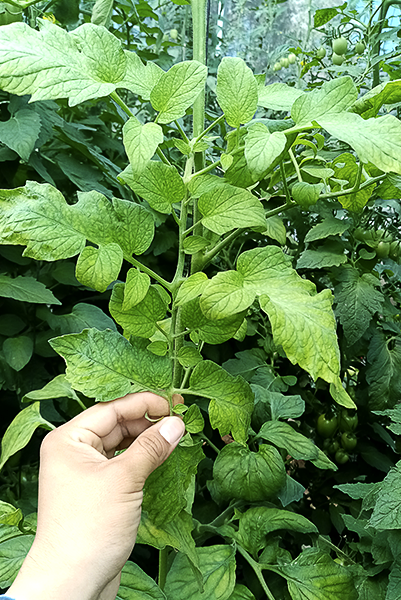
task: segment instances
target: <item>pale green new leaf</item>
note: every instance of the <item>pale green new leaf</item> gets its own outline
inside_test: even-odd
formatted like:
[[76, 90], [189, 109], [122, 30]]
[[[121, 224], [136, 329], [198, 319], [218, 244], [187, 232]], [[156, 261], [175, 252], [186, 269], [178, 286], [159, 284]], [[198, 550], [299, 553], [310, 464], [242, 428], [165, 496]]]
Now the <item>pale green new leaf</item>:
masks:
[[203, 216], [202, 221], [203, 225], [208, 229], [220, 235], [228, 232], [235, 228], [258, 227], [266, 228], [266, 222], [263, 206], [257, 197], [247, 190], [227, 184], [204, 194], [199, 198], [198, 205], [199, 210]]
[[146, 273], [142, 273], [138, 270], [132, 267], [127, 273], [125, 286], [124, 289], [124, 297], [122, 305], [122, 309], [125, 313], [144, 299], [148, 291], [150, 284], [150, 278]]
[[202, 311], [206, 318], [213, 320], [219, 320], [243, 311], [251, 305], [255, 298], [255, 292], [251, 289], [244, 288], [244, 278], [242, 274], [237, 271], [223, 271], [216, 274], [207, 284], [203, 290], [200, 300], [200, 306]]
[[282, 132], [278, 132], [270, 133], [267, 127], [262, 123], [257, 123], [248, 127], [248, 132], [245, 139], [245, 157], [250, 171], [259, 179], [283, 151], [286, 144], [286, 135]]
[[138, 175], [142, 173], [159, 146], [163, 141], [163, 131], [161, 127], [155, 123], [149, 122], [144, 124], [140, 123], [136, 117], [132, 117], [124, 124], [123, 131], [123, 143], [133, 171], [134, 175]]
[[149, 101], [151, 92], [154, 87], [161, 77], [164, 72], [155, 62], [149, 61], [144, 65], [141, 60], [135, 52], [127, 51], [125, 49], [124, 53], [126, 57], [126, 71], [124, 79], [120, 81], [117, 85], [118, 88], [122, 87], [128, 89], [135, 94], [139, 95], [145, 100]]
[[225, 115], [225, 119], [230, 126], [235, 128], [250, 121], [256, 112], [258, 100], [258, 88], [256, 80], [251, 70], [241, 58], [228, 57], [224, 57], [218, 68], [216, 93], [218, 102]]
[[267, 543], [266, 534], [282, 529], [303, 533], [318, 533], [317, 527], [307, 519], [301, 515], [285, 510], [260, 506], [262, 507], [252, 507], [242, 514], [237, 511], [236, 515], [239, 519], [239, 528], [238, 532], [243, 546], [255, 556]]
[[[355, 156], [348, 152], [340, 155], [336, 157], [332, 164], [335, 171], [335, 178], [331, 183], [331, 189], [334, 191], [343, 191], [343, 189], [352, 189], [357, 180], [359, 169]], [[375, 184], [373, 184], [362, 189], [362, 190], [348, 194], [338, 196], [338, 200], [343, 207], [348, 210], [354, 212], [360, 212], [367, 203], [375, 188]], [[365, 175], [362, 173], [360, 180], [363, 184], [366, 180]], [[336, 182], [335, 180], [339, 180], [342, 182]]]
[[50, 344], [56, 352], [64, 358], [67, 364], [66, 376], [73, 388], [82, 392], [89, 397], [94, 397], [101, 401], [106, 401], [121, 397], [130, 392], [132, 382], [144, 390], [162, 391], [171, 386], [171, 364], [169, 358], [156, 356], [146, 349], [149, 340], [137, 338], [132, 338], [131, 343], [118, 333], [110, 330], [100, 331], [93, 329], [86, 329], [79, 334], [66, 335], [50, 340]]
[[197, 61], [194, 60], [190, 61], [186, 61], [176, 64], [163, 74], [153, 88], [150, 95], [150, 100], [153, 107], [159, 114], [156, 121], [163, 124], [168, 123], [184, 116], [186, 111], [194, 102], [200, 93], [204, 90], [207, 74], [207, 67]]
[[146, 200], [153, 209], [159, 212], [167, 214], [171, 213], [172, 208], [172, 204], [181, 202], [185, 194], [185, 186], [176, 168], [165, 164], [161, 162], [150, 161], [139, 177], [133, 177], [131, 181], [127, 182], [134, 192]]
[[40, 401], [35, 403], [20, 411], [11, 423], [4, 434], [1, 446], [0, 470], [9, 458], [27, 445], [38, 426], [48, 430], [54, 429], [54, 426], [42, 417], [40, 413]]
[[3, 351], [6, 362], [16, 371], [20, 371], [28, 363], [32, 356], [34, 347], [33, 341], [29, 336], [22, 335], [22, 336], [6, 338], [3, 344]]
[[193, 576], [191, 566], [186, 556], [182, 553], [177, 554], [167, 576], [165, 591], [168, 600], [229, 600], [235, 585], [235, 547], [228, 545], [215, 545], [196, 549], [200, 569], [204, 579], [204, 590], [202, 594], [197, 583]]
[[278, 572], [287, 579], [288, 587], [292, 600], [357, 600], [358, 594], [354, 585], [354, 576], [353, 571], [342, 566], [337, 563], [327, 554], [311, 548], [305, 551], [296, 559], [290, 564], [277, 567]]
[[114, 319], [123, 329], [125, 335], [131, 335], [146, 338], [150, 338], [155, 332], [157, 328], [156, 323], [164, 318], [166, 314], [167, 304], [154, 286], [149, 287], [145, 297], [138, 303], [126, 310], [124, 308], [123, 304], [125, 296], [125, 286], [121, 282], [114, 285], [112, 294], [109, 305], [110, 313]]
[[193, 346], [183, 346], [179, 351], [177, 357], [180, 363], [184, 368], [193, 367], [197, 364], [203, 360], [202, 356], [197, 348]]
[[109, 244], [101, 245], [97, 248], [90, 246], [86, 246], [79, 255], [76, 266], [76, 279], [83, 285], [103, 293], [111, 283], [117, 279], [120, 272], [123, 261], [123, 252], [120, 246], [114, 242]]
[[295, 459], [301, 459], [308, 460], [317, 459], [318, 455], [318, 449], [312, 441], [296, 431], [288, 424], [276, 420], [274, 421], [266, 421], [262, 426], [257, 436], [277, 446], [286, 450]]
[[359, 115], [352, 113], [343, 113], [339, 115], [323, 115], [314, 119], [329, 133], [336, 138], [349, 144], [356, 152], [360, 160], [365, 163], [371, 162], [378, 168], [385, 172], [393, 172], [401, 174], [401, 163], [400, 159], [401, 147], [401, 122], [394, 116], [390, 114], [377, 118], [365, 120]]
[[100, 26], [109, 27], [113, 10], [114, 0], [96, 0], [92, 10], [91, 21], [92, 24]]
[[5, 525], [16, 526], [23, 519], [23, 515], [21, 509], [17, 508], [14, 506], [6, 502], [0, 501], [0, 524]]
[[232, 442], [222, 449], [214, 462], [213, 471], [213, 477], [223, 498], [227, 500], [236, 499], [241, 499], [251, 502], [265, 501], [274, 498], [285, 482], [286, 474], [284, 463], [277, 449], [269, 445], [258, 445], [258, 452], [251, 451], [248, 447]]
[[324, 183], [312, 184], [305, 182], [298, 182], [291, 188], [291, 193], [296, 203], [300, 205], [303, 209], [308, 209], [310, 205], [316, 204], [320, 194], [324, 186]]
[[304, 94], [295, 101], [292, 107], [291, 116], [297, 125], [304, 125], [309, 124], [312, 120], [320, 122], [322, 118], [329, 118], [333, 115], [332, 120], [335, 121], [337, 113], [342, 113], [352, 106], [358, 95], [358, 91], [351, 77], [346, 76], [333, 79], [325, 83], [319, 88]]
[[244, 312], [234, 314], [222, 319], [216, 320], [208, 319], [204, 314], [202, 310], [198, 299], [194, 299], [184, 304], [181, 311], [181, 322], [183, 327], [191, 331], [195, 331], [199, 338], [209, 344], [215, 345], [223, 343], [234, 336], [240, 327], [245, 316]]
[[121, 574], [121, 580], [117, 595], [115, 600], [131, 600], [134, 598], [137, 600], [166, 600], [166, 596], [160, 588], [151, 577], [144, 572], [138, 565], [129, 561], [124, 564]]
[[125, 76], [126, 60], [120, 41], [108, 29], [87, 23], [69, 33], [60, 27], [40, 19], [41, 30], [38, 31], [24, 23], [14, 23], [7, 27], [2, 28], [0, 35], [0, 86], [4, 90], [17, 95], [31, 94], [31, 101], [61, 98], [68, 98], [71, 107], [86, 100], [109, 95], [116, 89], [116, 84]]
[[178, 306], [182, 305], [201, 295], [207, 284], [208, 278], [206, 274], [202, 272], [197, 272], [192, 275], [185, 280], [180, 287], [176, 296], [175, 301], [175, 305]]
[[162, 528], [173, 520], [187, 505], [186, 493], [197, 470], [198, 463], [205, 457], [202, 448], [202, 442], [191, 445], [181, 443], [167, 459], [147, 478], [144, 489], [143, 507], [154, 526]]
[[211, 241], [202, 236], [192, 235], [185, 238], [183, 242], [183, 247], [185, 254], [193, 255], [203, 250], [208, 247], [211, 243]]
[[221, 436], [227, 435], [231, 432], [234, 439], [242, 444], [247, 440], [251, 414], [253, 410], [254, 402], [253, 393], [248, 383], [240, 376], [234, 377], [228, 373], [220, 366], [210, 361], [202, 361], [195, 366], [190, 379], [190, 393], [210, 399], [209, 412], [210, 421], [213, 428], [218, 428]]
[[379, 287], [380, 283], [376, 277], [370, 273], [361, 274], [356, 268], [349, 265], [342, 269], [337, 278], [339, 282], [335, 289], [336, 314], [344, 329], [344, 333], [348, 344], [350, 346], [360, 339], [367, 329], [374, 314], [380, 311], [384, 300], [384, 295], [374, 288]]
[[41, 184], [31, 181], [25, 187], [12, 190], [0, 190], [0, 239], [2, 243], [8, 244], [27, 245], [24, 255], [40, 260], [52, 261], [71, 257], [81, 252], [85, 246], [86, 239], [97, 245], [114, 243], [119, 245], [128, 259], [134, 254], [141, 254], [147, 249], [153, 240], [154, 230], [154, 222], [151, 213], [144, 208], [132, 202], [115, 198], [111, 202], [97, 191], [78, 193], [79, 201], [73, 205], [68, 205], [61, 193], [50, 184]]
[[39, 116], [35, 111], [28, 109], [23, 109], [18, 111], [7, 121], [0, 122], [0, 142], [1, 142], [16, 152], [24, 161], [28, 162], [30, 156], [35, 147], [35, 143], [39, 135], [41, 128], [41, 121]]
[[202, 432], [204, 428], [204, 420], [202, 414], [198, 405], [192, 404], [185, 413], [183, 419], [185, 426], [187, 432], [194, 434]]
[[276, 83], [269, 85], [258, 88], [258, 106], [278, 111], [289, 111], [297, 98], [304, 95], [304, 93], [301, 89], [289, 86], [283, 83]]
[[60, 305], [61, 303], [45, 285], [32, 277], [18, 276], [14, 278], [4, 274], [0, 276], [0, 296], [3, 297], [12, 298], [19, 301], [42, 304], [51, 304]]
[[285, 226], [282, 220], [277, 214], [266, 219], [266, 230], [265, 234], [272, 239], [278, 241], [280, 245], [286, 245], [286, 236], [287, 234]]

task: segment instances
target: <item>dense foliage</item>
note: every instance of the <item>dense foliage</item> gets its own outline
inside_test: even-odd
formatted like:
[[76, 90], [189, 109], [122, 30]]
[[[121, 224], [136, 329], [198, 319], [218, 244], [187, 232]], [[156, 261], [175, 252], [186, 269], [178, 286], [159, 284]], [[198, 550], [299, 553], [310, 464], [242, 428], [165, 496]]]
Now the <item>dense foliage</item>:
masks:
[[[182, 415], [188, 432], [170, 458], [147, 480], [137, 546], [124, 570], [118, 599], [162, 599], [271, 600], [397, 600], [400, 574], [400, 523], [401, 347], [401, 124], [397, 113], [401, 95], [396, 43], [384, 63], [376, 41], [387, 25], [376, 11], [365, 26], [347, 6], [316, 11], [314, 26], [325, 33], [321, 48], [292, 46], [279, 69], [272, 60], [266, 73], [255, 75], [240, 57], [227, 57], [205, 67], [205, 5], [198, 0], [176, 2], [173, 23], [144, 1], [42, 2], [1, 4], [6, 25], [0, 28], [0, 256], [0, 374], [3, 434], [0, 467], [0, 588], [9, 587], [34, 538], [37, 502], [38, 448], [44, 433], [98, 401], [107, 401], [137, 390], [149, 389], [168, 398], [179, 392], [186, 400], [170, 410]], [[358, 50], [338, 46], [340, 37], [350, 38], [359, 26], [364, 32]], [[331, 45], [344, 60], [341, 66], [331, 66]], [[189, 26], [192, 13], [193, 39], [185, 41]]]

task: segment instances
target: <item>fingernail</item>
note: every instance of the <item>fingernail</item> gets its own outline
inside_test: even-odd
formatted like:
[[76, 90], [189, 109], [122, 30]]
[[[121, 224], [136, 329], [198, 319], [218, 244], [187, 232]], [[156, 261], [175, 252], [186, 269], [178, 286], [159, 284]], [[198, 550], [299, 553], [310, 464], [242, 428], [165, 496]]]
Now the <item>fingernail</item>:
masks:
[[185, 430], [185, 426], [182, 420], [177, 417], [168, 417], [163, 420], [163, 422], [159, 430], [160, 435], [170, 444], [174, 444], [178, 442], [184, 434]]

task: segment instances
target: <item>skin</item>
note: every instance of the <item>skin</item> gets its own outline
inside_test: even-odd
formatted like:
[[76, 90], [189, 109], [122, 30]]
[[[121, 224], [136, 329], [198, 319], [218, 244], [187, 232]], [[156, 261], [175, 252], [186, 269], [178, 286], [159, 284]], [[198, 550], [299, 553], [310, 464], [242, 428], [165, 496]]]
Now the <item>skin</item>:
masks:
[[[16, 600], [70, 600], [79, 593], [80, 600], [115, 600], [119, 585], [122, 568], [132, 552], [140, 520], [144, 484], [150, 473], [163, 463], [177, 445], [186, 428], [179, 417], [167, 417], [152, 425], [145, 417], [158, 418], [169, 414], [169, 406], [165, 399], [151, 393], [144, 392], [130, 395], [112, 402], [96, 404], [46, 436], [41, 447], [39, 482], [38, 528], [34, 542], [16, 579], [7, 593]], [[124, 453], [114, 457], [115, 451], [127, 448]], [[184, 401], [178, 395], [175, 403]]]

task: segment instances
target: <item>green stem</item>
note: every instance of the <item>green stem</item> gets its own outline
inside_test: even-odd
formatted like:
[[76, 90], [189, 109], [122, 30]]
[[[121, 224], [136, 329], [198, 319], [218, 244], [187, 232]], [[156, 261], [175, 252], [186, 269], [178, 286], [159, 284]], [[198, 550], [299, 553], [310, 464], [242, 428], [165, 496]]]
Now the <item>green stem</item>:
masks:
[[87, 408], [82, 401], [78, 398], [76, 398], [76, 400], [79, 405], [82, 409], [83, 411], [87, 409]]
[[142, 271], [148, 274], [149, 276], [157, 281], [167, 289], [167, 290], [172, 291], [172, 284], [160, 276], [151, 269], [144, 265], [134, 258], [130, 257], [129, 259], [125, 257], [128, 262], [137, 267]]
[[214, 451], [218, 454], [220, 453], [220, 451], [207, 436], [203, 433], [202, 432], [202, 437]]
[[280, 170], [284, 189], [286, 198], [286, 205], [290, 204], [291, 202], [291, 198], [288, 187], [287, 182], [284, 161], [280, 161]]
[[222, 240], [211, 250], [203, 255], [202, 262], [202, 268], [204, 268], [221, 250], [238, 237], [246, 230], [244, 229], [237, 229]]
[[[351, 188], [346, 190], [335, 192], [330, 192], [319, 196], [319, 199], [333, 198], [335, 197], [342, 196], [361, 191], [367, 187], [379, 181], [383, 180], [384, 174], [380, 176], [374, 177], [369, 179], [360, 185], [356, 185], [358, 182], [358, 177], [355, 185]], [[359, 181], [360, 183], [360, 176]]]
[[196, 143], [198, 142], [221, 121], [224, 120], [225, 115], [223, 114], [219, 117], [208, 126], [196, 139]]
[[167, 574], [167, 567], [168, 551], [168, 547], [165, 547], [165, 548], [159, 551], [159, 561], [158, 584], [162, 591], [163, 590], [165, 586]]
[[185, 133], [185, 132], [177, 120], [174, 121], [174, 122], [181, 136], [186, 143], [189, 143], [189, 140]]
[[221, 161], [219, 159], [210, 165], [200, 170], [195, 172], [192, 176], [192, 178], [197, 177], [201, 175], [205, 174], [211, 171], [219, 165]]
[[298, 179], [298, 181], [302, 183], [303, 181], [302, 176], [300, 171], [299, 166], [293, 153], [291, 148], [289, 148], [288, 153], [294, 166]]
[[237, 545], [237, 549], [240, 554], [246, 559], [249, 564], [253, 569], [266, 595], [269, 600], [275, 600], [274, 596], [269, 589], [263, 576], [261, 568], [257, 562], [253, 560], [246, 550], [242, 548], [238, 543]]

